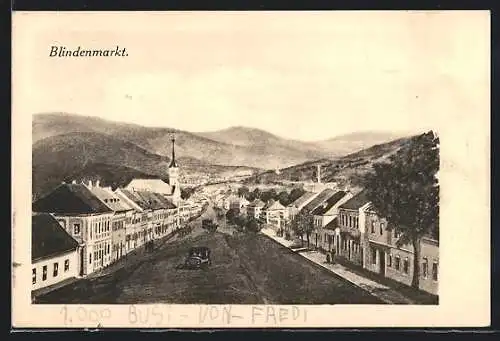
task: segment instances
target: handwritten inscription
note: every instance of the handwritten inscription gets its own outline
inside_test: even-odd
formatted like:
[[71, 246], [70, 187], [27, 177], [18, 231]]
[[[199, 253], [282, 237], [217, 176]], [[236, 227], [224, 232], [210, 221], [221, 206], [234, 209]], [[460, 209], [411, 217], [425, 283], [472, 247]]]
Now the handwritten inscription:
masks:
[[231, 306], [199, 306], [199, 322], [204, 323], [208, 321], [211, 322], [218, 322], [230, 325], [233, 319], [242, 319], [243, 317], [239, 315], [233, 314]]
[[150, 324], [161, 325], [164, 320], [164, 311], [162, 311], [161, 307], [157, 306], [149, 307], [137, 307], [134, 305], [130, 305], [128, 312], [128, 318], [130, 323], [134, 325], [135, 324], [139, 324], [143, 325], [146, 324]]
[[[145, 306], [131, 305], [126, 308], [127, 323], [132, 326], [156, 326], [183, 325], [187, 324], [192, 326], [199, 325], [238, 325], [239, 323], [257, 325], [280, 325], [307, 322], [307, 309], [296, 306], [252, 306], [212, 305], [199, 305], [197, 311], [197, 317], [195, 311], [187, 312], [178, 312], [166, 305], [149, 305]], [[100, 308], [89, 306], [63, 306], [60, 312], [66, 325], [76, 325], [83, 324], [101, 327], [105, 326], [108, 321], [111, 325], [112, 308]], [[121, 312], [120, 317], [125, 315]]]
[[277, 324], [289, 321], [298, 321], [307, 322], [307, 313], [305, 309], [301, 309], [295, 306], [289, 307], [277, 307], [269, 306], [261, 307], [253, 306], [251, 315], [252, 323], [254, 324], [263, 323], [261, 322]]
[[106, 320], [111, 319], [111, 310], [108, 308], [97, 309], [92, 307], [88, 308], [80, 306], [75, 308], [71, 308], [67, 306], [63, 306], [60, 312], [63, 316], [64, 324], [66, 325], [70, 325], [78, 322], [89, 323], [93, 325], [102, 326]]

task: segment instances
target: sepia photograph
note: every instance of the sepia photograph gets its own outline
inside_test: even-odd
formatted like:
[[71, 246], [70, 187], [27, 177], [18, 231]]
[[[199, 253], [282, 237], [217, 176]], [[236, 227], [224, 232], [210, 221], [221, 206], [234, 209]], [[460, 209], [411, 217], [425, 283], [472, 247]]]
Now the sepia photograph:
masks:
[[[489, 309], [482, 297], [489, 297], [489, 214], [489, 13], [485, 11], [455, 12], [324, 12], [288, 12], [14, 13], [13, 18], [13, 138], [14, 175], [13, 250], [13, 293], [32, 309], [58, 309], [53, 320], [68, 326], [76, 321], [104, 326], [115, 308], [127, 310], [129, 325], [157, 317], [165, 325], [164, 307], [196, 308], [196, 318], [178, 313], [194, 326], [208, 320], [251, 320], [252, 325], [288, 321], [313, 325], [314, 315], [324, 327], [343, 322], [328, 317], [327, 308], [354, 307], [357, 313], [370, 315], [379, 309], [427, 309], [433, 316], [473, 292], [453, 294], [453, 286], [477, 278], [476, 302], [465, 303], [478, 308], [477, 319], [484, 321]], [[461, 269], [456, 252], [469, 242], [475, 253]], [[405, 310], [395, 310], [387, 324], [394, 325]], [[469, 220], [467, 210], [476, 198], [478, 208]], [[43, 318], [33, 313], [20, 319], [25, 321]], [[249, 306], [248, 315], [229, 312]], [[152, 305], [154, 310], [140, 310], [142, 305]]]

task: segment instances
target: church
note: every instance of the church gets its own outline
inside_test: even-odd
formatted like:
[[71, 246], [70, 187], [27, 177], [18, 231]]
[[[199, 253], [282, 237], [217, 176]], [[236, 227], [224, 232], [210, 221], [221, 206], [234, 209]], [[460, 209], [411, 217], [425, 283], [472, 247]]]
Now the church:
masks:
[[172, 201], [177, 206], [181, 200], [181, 191], [179, 179], [179, 168], [175, 158], [175, 136], [171, 138], [172, 144], [172, 155], [168, 170], [169, 179], [169, 183], [164, 182], [163, 180], [157, 178], [147, 179], [134, 179], [124, 188], [133, 191], [144, 191], [160, 193], [166, 198]]

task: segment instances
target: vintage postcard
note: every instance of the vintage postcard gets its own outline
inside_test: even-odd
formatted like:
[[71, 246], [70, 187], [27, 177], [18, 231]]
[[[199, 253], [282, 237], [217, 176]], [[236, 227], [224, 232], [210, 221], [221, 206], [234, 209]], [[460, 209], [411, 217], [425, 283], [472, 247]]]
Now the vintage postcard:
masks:
[[12, 257], [13, 326], [20, 328], [205, 328], [426, 327], [488, 326], [490, 322], [490, 134], [490, 16], [488, 11], [400, 11], [322, 12], [17, 12], [13, 14], [12, 117], [13, 172]]

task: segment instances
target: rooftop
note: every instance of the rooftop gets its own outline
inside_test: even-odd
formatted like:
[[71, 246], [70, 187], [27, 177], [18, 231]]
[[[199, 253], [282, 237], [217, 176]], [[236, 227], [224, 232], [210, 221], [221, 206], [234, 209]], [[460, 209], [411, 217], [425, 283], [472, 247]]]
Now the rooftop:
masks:
[[103, 187], [91, 186], [93, 187], [89, 187], [89, 190], [108, 207], [112, 210], [116, 212], [122, 212], [132, 210], [132, 208], [123, 201], [113, 192], [112, 192], [111, 188]]
[[124, 188], [131, 190], [144, 191], [155, 192], [169, 195], [173, 193], [171, 186], [167, 183], [160, 179], [134, 179]]
[[57, 187], [51, 192], [45, 196], [35, 201], [32, 205], [32, 211], [37, 212], [72, 214], [110, 213], [113, 211], [94, 195], [85, 185], [72, 183], [72, 184], [63, 183]]
[[329, 198], [321, 205], [314, 209], [312, 213], [314, 215], [323, 215], [342, 199], [347, 193], [344, 191], [339, 191]]
[[295, 207], [299, 207], [301, 206], [311, 199], [317, 193], [311, 192], [305, 192], [302, 196], [297, 199], [292, 203], [288, 206], [290, 207], [295, 206]]
[[75, 250], [78, 246], [78, 242], [69, 234], [63, 228], [49, 213], [32, 213], [32, 253], [31, 257], [33, 262], [39, 259], [51, 257]]
[[310, 212], [314, 211], [314, 210], [322, 204], [328, 199], [336, 193], [331, 189], [324, 189], [323, 191], [318, 194], [315, 198], [311, 200], [308, 204], [303, 207], [303, 211]]
[[368, 203], [370, 202], [367, 197], [366, 192], [367, 191], [362, 191], [356, 195], [352, 198], [340, 206], [339, 208], [346, 209], [356, 210], [362, 207]]

